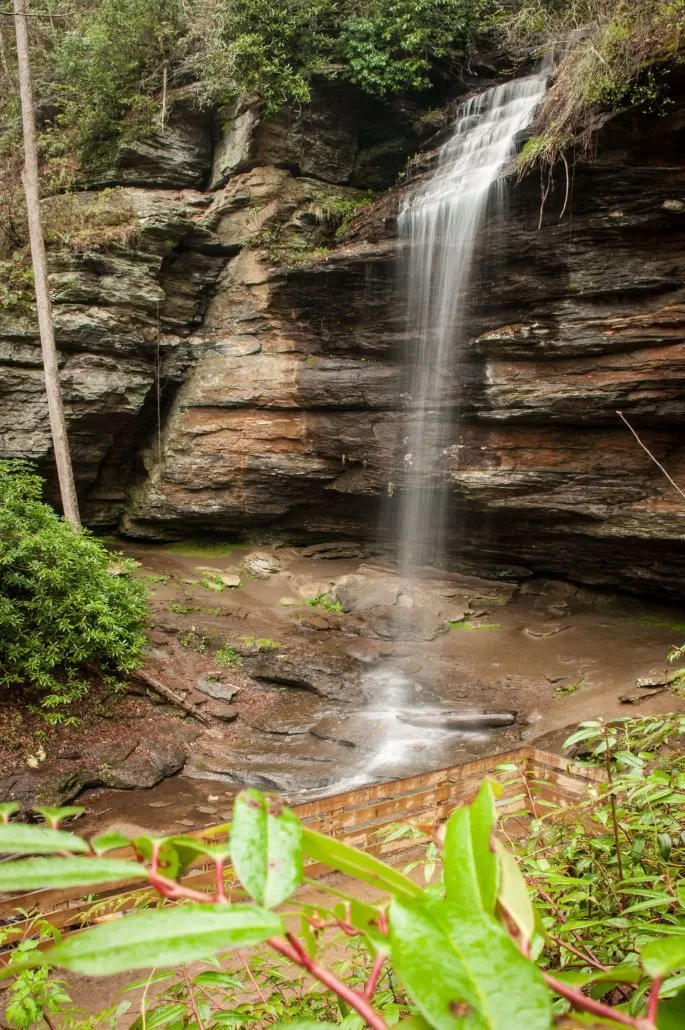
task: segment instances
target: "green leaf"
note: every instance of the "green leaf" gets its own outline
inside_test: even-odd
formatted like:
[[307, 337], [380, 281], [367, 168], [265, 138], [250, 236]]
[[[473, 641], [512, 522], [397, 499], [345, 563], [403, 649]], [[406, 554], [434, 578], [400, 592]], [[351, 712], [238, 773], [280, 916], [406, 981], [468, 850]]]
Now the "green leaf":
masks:
[[226, 972], [211, 970], [200, 972], [194, 977], [193, 982], [197, 984], [216, 988], [224, 990], [239, 991], [244, 991], [245, 987], [244, 983], [236, 977]]
[[276, 906], [289, 897], [301, 882], [303, 873], [302, 828], [296, 816], [278, 800], [266, 797], [256, 790], [245, 790], [238, 795], [235, 801], [230, 842], [233, 867], [243, 886], [256, 901], [268, 908]]
[[524, 1027], [528, 1030], [549, 1030], [551, 1019], [551, 1002], [549, 992], [537, 967], [520, 953], [511, 939], [496, 922], [482, 912], [457, 908], [450, 901], [402, 899], [393, 900], [390, 911], [390, 922], [393, 963], [398, 975], [421, 1013], [436, 1030], [510, 1030], [514, 1027]]
[[1, 804], [0, 805], [0, 821], [3, 823], [8, 823], [11, 816], [15, 813], [20, 810], [21, 806], [18, 802], [6, 802]]
[[509, 920], [516, 926], [523, 941], [530, 942], [536, 929], [536, 914], [528, 887], [515, 859], [499, 842], [495, 842], [496, 854], [499, 861], [499, 888], [497, 901]]
[[169, 1023], [181, 1021], [181, 1026], [185, 1025], [184, 1021], [186, 1014], [186, 1006], [180, 1002], [161, 1006], [145, 1013], [144, 1024], [146, 1030], [156, 1030], [160, 1027], [167, 1026]]
[[253, 945], [284, 932], [282, 921], [277, 915], [254, 906], [235, 905], [190, 904], [171, 908], [136, 912], [119, 920], [101, 924], [69, 937], [41, 954], [27, 958], [26, 965], [48, 964], [91, 976], [104, 976], [136, 969], [173, 966], [209, 957], [222, 950]]
[[448, 897], [454, 902], [469, 908], [475, 907], [491, 914], [494, 910], [498, 886], [499, 864], [492, 842], [492, 836], [496, 820], [494, 793], [490, 784], [486, 779], [472, 805], [452, 811], [446, 826], [443, 855], [445, 883]]
[[117, 832], [111, 832], [99, 836], [91, 841], [91, 848], [98, 856], [112, 850], [125, 847], [129, 845], [129, 839]]
[[422, 895], [421, 888], [403, 874], [375, 858], [339, 841], [334, 840], [304, 826], [303, 833], [304, 855], [321, 862], [336, 870], [398, 896], [416, 898]]
[[86, 810], [82, 807], [78, 806], [62, 807], [34, 806], [34, 810], [43, 817], [44, 821], [55, 828], [64, 820], [69, 817], [81, 815]]
[[659, 1030], [681, 1030], [685, 1025], [685, 990], [681, 990], [674, 998], [660, 1001], [656, 1025]]
[[109, 883], [125, 880], [147, 878], [146, 870], [137, 863], [113, 859], [103, 859], [83, 857], [67, 858], [37, 858], [0, 863], [0, 891], [34, 890], [46, 887], [53, 888], [61, 888]]
[[685, 937], [668, 937], [655, 940], [646, 945], [641, 954], [643, 967], [648, 975], [653, 978], [661, 978], [675, 970], [685, 968]]
[[89, 851], [87, 843], [81, 838], [68, 832], [56, 830], [43, 826], [35, 826], [17, 823], [0, 825], [0, 853], [29, 854], [46, 854], [64, 851], [81, 853]]

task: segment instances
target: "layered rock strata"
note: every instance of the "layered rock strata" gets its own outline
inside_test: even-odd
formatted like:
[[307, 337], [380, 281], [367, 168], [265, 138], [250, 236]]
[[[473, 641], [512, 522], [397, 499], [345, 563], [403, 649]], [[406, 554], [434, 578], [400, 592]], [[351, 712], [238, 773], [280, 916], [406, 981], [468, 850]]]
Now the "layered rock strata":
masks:
[[[214, 135], [199, 178], [186, 154], [188, 189], [145, 159], [146, 182], [114, 191], [132, 231], [111, 239], [55, 252], [52, 265], [56, 320], [77, 476], [89, 520], [153, 540], [203, 530], [249, 533], [264, 527], [289, 538], [371, 537], [389, 527], [403, 482], [405, 312], [397, 277], [396, 210], [402, 186], [371, 196], [365, 191], [391, 185], [402, 162], [428, 132], [426, 124], [399, 111], [380, 116], [323, 91], [309, 110], [261, 122], [250, 105], [239, 106], [206, 131]], [[487, 224], [472, 282], [468, 343], [444, 391], [444, 409], [455, 428], [442, 470], [452, 483], [451, 544], [454, 565], [509, 575], [549, 572], [591, 582], [678, 596], [682, 593], [684, 502], [616, 415], [623, 413], [676, 481], [685, 484], [685, 452], [680, 424], [685, 414], [685, 243], [685, 146], [682, 141], [685, 106], [677, 104], [660, 120], [629, 114], [615, 118], [599, 134], [596, 154], [554, 174], [542, 211], [539, 175], [509, 186], [505, 214]], [[5, 454], [50, 458], [35, 327], [3, 314], [0, 349]], [[77, 205], [110, 205], [105, 197], [92, 193], [75, 197]]]

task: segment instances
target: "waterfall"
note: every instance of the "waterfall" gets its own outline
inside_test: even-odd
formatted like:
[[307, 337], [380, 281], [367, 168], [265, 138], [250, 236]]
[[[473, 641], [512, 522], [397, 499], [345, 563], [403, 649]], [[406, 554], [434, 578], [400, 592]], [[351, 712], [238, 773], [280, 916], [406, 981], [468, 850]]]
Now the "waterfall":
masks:
[[517, 137], [531, 122], [536, 108], [545, 92], [548, 69], [537, 74], [500, 85], [471, 98], [459, 110], [451, 137], [441, 148], [433, 176], [407, 197], [400, 212], [399, 229], [403, 243], [404, 279], [408, 309], [407, 333], [410, 347], [411, 378], [408, 386], [406, 432], [403, 442], [404, 484], [401, 492], [398, 529], [400, 565], [405, 571], [423, 565], [443, 566], [448, 512], [445, 459], [453, 437], [456, 403], [454, 383], [464, 339], [469, 283], [475, 247], [491, 196], [502, 187], [502, 176], [515, 152]]

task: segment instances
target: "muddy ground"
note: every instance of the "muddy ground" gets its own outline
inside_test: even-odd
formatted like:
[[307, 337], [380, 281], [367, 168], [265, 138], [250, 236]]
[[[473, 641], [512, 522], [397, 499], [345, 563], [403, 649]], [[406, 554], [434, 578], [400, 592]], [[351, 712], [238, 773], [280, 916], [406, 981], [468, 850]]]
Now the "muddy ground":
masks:
[[[29, 800], [63, 801], [76, 797], [87, 810], [80, 823], [84, 833], [114, 826], [124, 831], [182, 832], [224, 819], [239, 784], [250, 783], [294, 798], [332, 792], [362, 783], [434, 769], [537, 741], [558, 750], [570, 726], [593, 715], [650, 714], [683, 707], [671, 689], [656, 693], [635, 684], [640, 679], [662, 682], [672, 671], [666, 660], [669, 649], [685, 640], [684, 612], [556, 581], [534, 580], [519, 584], [487, 581], [461, 576], [425, 576], [415, 581], [403, 580], [392, 567], [346, 544], [312, 549], [234, 547], [195, 541], [161, 547], [118, 542], [151, 592], [151, 619], [146, 674], [171, 690], [204, 721], [189, 715], [135, 679], [124, 697], [98, 694], [86, 704], [79, 726], [40, 736], [18, 733], [4, 749], [4, 794]], [[475, 711], [510, 718], [510, 726], [443, 728], [444, 718]]]

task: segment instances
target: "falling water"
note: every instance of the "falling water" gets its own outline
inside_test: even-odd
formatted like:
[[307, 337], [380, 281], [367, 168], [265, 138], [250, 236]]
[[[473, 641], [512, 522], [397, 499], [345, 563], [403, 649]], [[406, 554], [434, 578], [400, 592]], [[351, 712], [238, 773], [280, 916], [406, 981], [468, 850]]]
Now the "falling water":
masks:
[[399, 230], [406, 243], [405, 272], [412, 368], [408, 399], [407, 432], [403, 445], [406, 484], [401, 494], [399, 520], [399, 555], [401, 567], [406, 570], [429, 564], [442, 568], [447, 520], [445, 457], [452, 440], [455, 418], [454, 378], [464, 340], [467, 295], [475, 246], [490, 198], [502, 184], [502, 176], [515, 151], [517, 136], [529, 125], [545, 90], [547, 71], [513, 81], [474, 96], [460, 108], [451, 137], [440, 150], [436, 169], [430, 180], [408, 196], [400, 213]]

